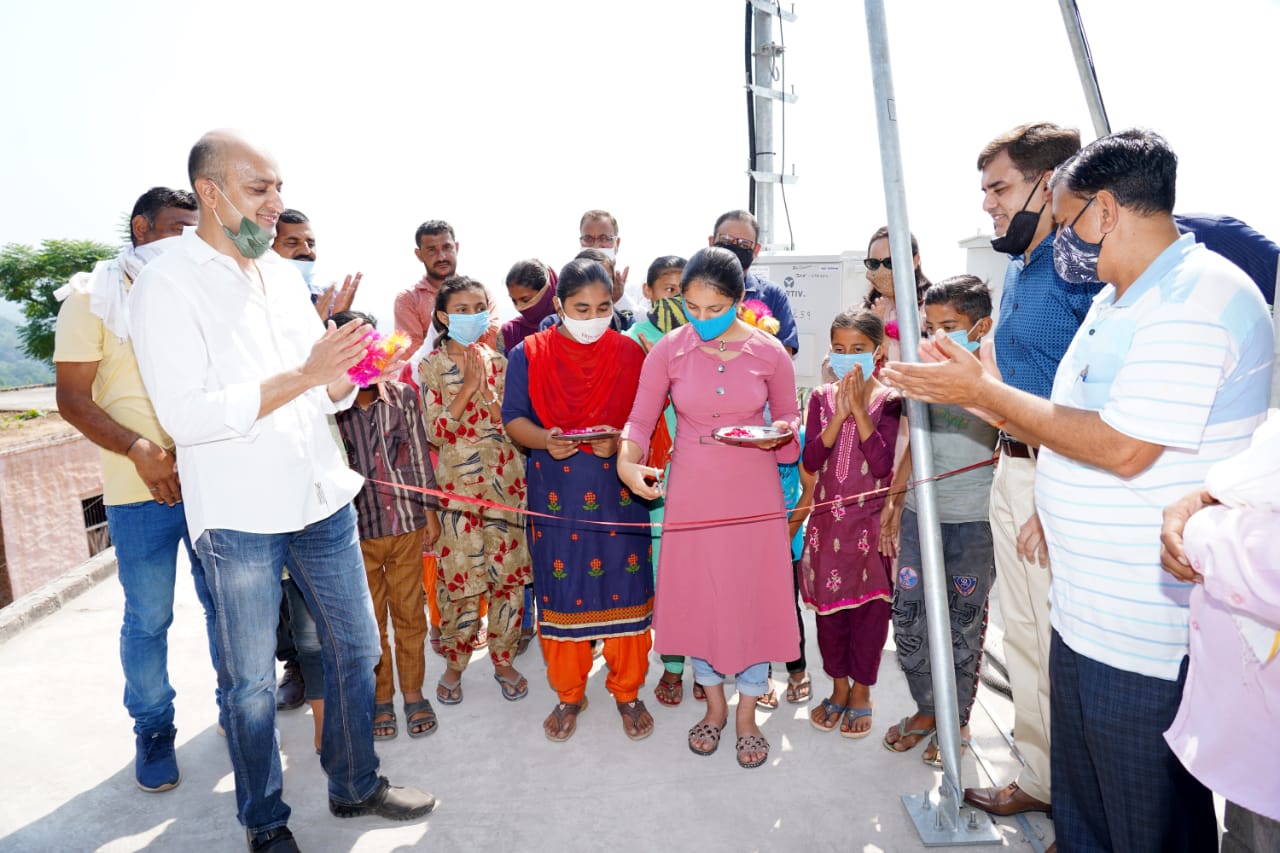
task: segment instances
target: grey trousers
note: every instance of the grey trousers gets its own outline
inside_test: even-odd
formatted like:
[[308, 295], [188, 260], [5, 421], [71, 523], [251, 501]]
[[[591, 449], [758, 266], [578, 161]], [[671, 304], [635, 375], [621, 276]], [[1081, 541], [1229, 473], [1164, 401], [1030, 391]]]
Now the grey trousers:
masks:
[[[967, 725], [975, 696], [987, 620], [988, 600], [995, 576], [991, 527], [985, 520], [941, 525], [960, 725]], [[904, 508], [901, 524], [900, 549], [892, 610], [895, 642], [899, 661], [919, 714], [934, 715], [935, 710], [924, 598], [924, 585], [916, 513]]]

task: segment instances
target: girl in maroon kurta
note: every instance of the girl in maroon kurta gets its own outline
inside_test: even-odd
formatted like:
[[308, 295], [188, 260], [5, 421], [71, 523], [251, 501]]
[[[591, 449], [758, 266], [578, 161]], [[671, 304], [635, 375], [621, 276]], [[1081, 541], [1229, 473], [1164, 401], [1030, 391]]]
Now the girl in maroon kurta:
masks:
[[707, 691], [707, 715], [690, 733], [689, 748], [702, 756], [714, 752], [728, 715], [722, 673], [736, 673], [740, 697], [737, 718], [739, 764], [756, 767], [767, 759], [768, 747], [754, 720], [755, 698], [766, 690], [768, 660], [794, 660], [800, 647], [794, 610], [786, 513], [776, 463], [796, 461], [800, 449], [793, 437], [766, 448], [723, 445], [710, 437], [718, 428], [762, 423], [767, 401], [777, 428], [798, 432], [799, 418], [791, 359], [775, 338], [735, 318], [743, 292], [741, 266], [726, 249], [711, 248], [696, 253], [685, 269], [682, 286], [690, 324], [665, 335], [647, 356], [619, 458], [619, 476], [636, 494], [654, 498], [662, 492], [651, 484], [661, 470], [639, 465], [669, 393], [676, 410], [677, 426], [666, 493], [666, 516], [659, 562], [654, 623], [658, 651], [693, 656], [696, 682]]
[[813, 726], [827, 732], [839, 726], [843, 737], [860, 738], [870, 733], [872, 709], [869, 687], [876, 682], [880, 660], [887, 636], [892, 595], [888, 558], [877, 549], [883, 496], [875, 492], [890, 482], [902, 405], [900, 395], [877, 382], [874, 369], [884, 358], [884, 324], [873, 312], [863, 309], [840, 314], [831, 325], [831, 367], [841, 381], [816, 388], [810, 396], [803, 459], [805, 469], [816, 474], [815, 507], [809, 519], [799, 577], [802, 600], [817, 612], [817, 634], [825, 671], [834, 681], [833, 695], [810, 713]]

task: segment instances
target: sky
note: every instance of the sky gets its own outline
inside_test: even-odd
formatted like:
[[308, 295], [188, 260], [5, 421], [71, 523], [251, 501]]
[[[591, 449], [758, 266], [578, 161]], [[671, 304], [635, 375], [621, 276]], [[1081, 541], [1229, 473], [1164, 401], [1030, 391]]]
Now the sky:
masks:
[[[705, 244], [718, 213], [748, 205], [742, 1], [603, 3], [574, 0], [392, 3], [200, 4], [154, 0], [44, 0], [3, 6], [0, 27], [11, 36], [0, 56], [0, 79], [8, 80], [0, 137], [0, 244], [63, 237], [118, 242], [121, 222], [138, 195], [152, 185], [186, 186], [186, 153], [203, 131], [235, 127], [273, 152], [282, 170], [285, 203], [310, 215], [319, 240], [319, 273], [365, 272], [358, 305], [389, 325], [393, 295], [421, 277], [411, 235], [422, 220], [445, 219], [456, 227], [460, 271], [500, 290], [511, 263], [532, 256], [560, 267], [578, 251], [576, 223], [587, 208], [607, 208], [620, 220], [620, 263], [638, 283], [654, 256], [691, 253]], [[910, 223], [920, 243], [923, 267], [934, 280], [965, 271], [958, 240], [991, 230], [980, 200], [976, 155], [990, 138], [1019, 123], [1045, 119], [1093, 133], [1057, 0], [886, 0], [887, 18]], [[1269, 154], [1279, 125], [1274, 104], [1280, 0], [1078, 0], [1113, 129], [1142, 125], [1163, 132], [1180, 156], [1178, 211], [1230, 212], [1275, 239], [1280, 233]], [[785, 169], [800, 176], [785, 194], [796, 253], [816, 256], [857, 249], [886, 221], [863, 3], [797, 0], [798, 21], [783, 25], [786, 84], [800, 99], [786, 108]], [[785, 241], [789, 227], [778, 198], [776, 230]]]

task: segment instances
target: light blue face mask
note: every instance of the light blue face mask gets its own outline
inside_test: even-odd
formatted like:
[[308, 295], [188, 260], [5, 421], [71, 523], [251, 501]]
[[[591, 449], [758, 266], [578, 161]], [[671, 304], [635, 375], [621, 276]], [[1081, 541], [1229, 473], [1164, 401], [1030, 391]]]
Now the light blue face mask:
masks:
[[695, 318], [692, 314], [687, 312], [689, 322], [695, 329], [700, 338], [704, 341], [714, 340], [727, 331], [737, 317], [737, 304], [735, 303], [718, 316], [710, 319], [702, 320]]
[[841, 379], [857, 365], [862, 366], [862, 375], [864, 380], [871, 378], [875, 366], [874, 353], [839, 353], [831, 352], [829, 364], [837, 379]]
[[976, 352], [980, 345], [980, 341], [972, 341], [968, 339], [969, 330], [957, 330], [947, 333], [950, 338], [958, 344], [966, 349], [970, 352]]
[[464, 346], [469, 346], [477, 342], [485, 333], [489, 324], [489, 314], [488, 309], [475, 314], [447, 314], [448, 320], [448, 334], [451, 339]]
[[310, 290], [314, 289], [313, 282], [315, 261], [311, 261], [295, 259], [289, 259], [291, 263], [298, 269], [309, 289]]

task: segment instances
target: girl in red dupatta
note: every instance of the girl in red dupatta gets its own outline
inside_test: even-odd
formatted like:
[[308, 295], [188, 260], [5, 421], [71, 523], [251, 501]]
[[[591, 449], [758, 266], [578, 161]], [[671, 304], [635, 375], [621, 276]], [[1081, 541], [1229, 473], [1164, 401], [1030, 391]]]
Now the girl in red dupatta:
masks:
[[[535, 594], [539, 607], [538, 626], [550, 684], [560, 700], [543, 725], [547, 738], [564, 742], [575, 732], [577, 714], [586, 707], [585, 686], [592, 663], [591, 640], [603, 640], [603, 653], [609, 672], [605, 685], [615, 699], [628, 738], [641, 739], [652, 733], [653, 720], [637, 696], [647, 673], [653, 593], [647, 506], [619, 483], [616, 472], [617, 432], [625, 422], [636, 394], [644, 353], [637, 344], [608, 328], [612, 315], [611, 282], [603, 267], [591, 260], [574, 260], [561, 271], [556, 287], [559, 325], [527, 337], [510, 351], [502, 416], [509, 436], [530, 451], [528, 470], [528, 509], [555, 517], [530, 519]], [[565, 432], [610, 428], [614, 435], [577, 441]]]

